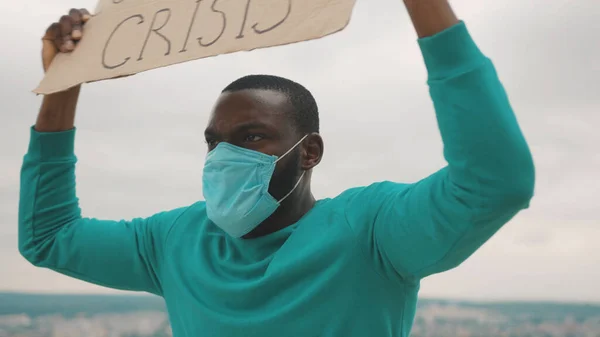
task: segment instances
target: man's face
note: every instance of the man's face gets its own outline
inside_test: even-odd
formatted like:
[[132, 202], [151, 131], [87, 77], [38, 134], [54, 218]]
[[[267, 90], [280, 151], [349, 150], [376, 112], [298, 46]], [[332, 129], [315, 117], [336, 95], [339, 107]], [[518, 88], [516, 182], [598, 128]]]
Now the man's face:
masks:
[[[218, 99], [211, 115], [205, 134], [209, 153], [221, 142], [226, 142], [236, 146], [280, 157], [296, 144], [304, 136], [298, 134], [290, 117], [289, 112], [292, 107], [284, 94], [275, 91], [251, 89], [224, 93]], [[302, 143], [299, 146], [278, 162], [269, 187], [270, 194], [276, 199], [281, 198], [293, 188], [302, 171]]]

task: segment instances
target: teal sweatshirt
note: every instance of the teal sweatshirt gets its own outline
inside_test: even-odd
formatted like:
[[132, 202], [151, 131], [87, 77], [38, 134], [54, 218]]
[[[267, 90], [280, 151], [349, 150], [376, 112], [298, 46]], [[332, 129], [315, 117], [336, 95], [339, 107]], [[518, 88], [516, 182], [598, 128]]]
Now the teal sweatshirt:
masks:
[[165, 299], [175, 337], [363, 337], [408, 336], [414, 319], [420, 279], [456, 267], [472, 254], [517, 213], [528, 206], [534, 190], [534, 166], [530, 152], [491, 61], [482, 54], [471, 38], [464, 24], [460, 23], [436, 35], [418, 40], [429, 75], [428, 82], [444, 144], [447, 167], [416, 183], [406, 184], [386, 181], [348, 190], [335, 198], [319, 200], [314, 208], [295, 224], [265, 237], [247, 240], [231, 238], [207, 219], [205, 202], [129, 221], [116, 221], [82, 217], [76, 193], [74, 142], [75, 131], [40, 133], [32, 129], [29, 148], [22, 167], [19, 215], [19, 250], [32, 264], [92, 283], [118, 289], [149, 292]]

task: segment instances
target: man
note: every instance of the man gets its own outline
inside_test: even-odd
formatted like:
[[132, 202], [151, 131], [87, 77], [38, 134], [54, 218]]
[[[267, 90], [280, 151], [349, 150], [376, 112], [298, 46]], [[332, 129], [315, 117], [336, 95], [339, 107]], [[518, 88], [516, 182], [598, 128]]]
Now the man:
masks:
[[[79, 87], [45, 97], [36, 123], [31, 132], [30, 146], [22, 168], [19, 226], [19, 247], [22, 255], [35, 265], [107, 287], [153, 293], [165, 298], [174, 335], [210, 337], [283, 336], [321, 337], [408, 336], [415, 313], [420, 279], [456, 267], [473, 253], [518, 212], [528, 206], [534, 190], [534, 167], [529, 150], [492, 64], [477, 48], [463, 23], [456, 18], [446, 0], [404, 0], [416, 29], [429, 76], [429, 85], [445, 147], [447, 167], [414, 184], [383, 182], [349, 190], [334, 198], [315, 201], [310, 188], [311, 172], [323, 155], [323, 141], [319, 135], [318, 108], [310, 93], [301, 85], [280, 77], [258, 75], [241, 78], [227, 87], [217, 101], [205, 133], [208, 149], [203, 179], [204, 201], [142, 219], [115, 221], [81, 218], [75, 188], [74, 119]], [[43, 62], [45, 70], [57, 52], [70, 52], [82, 36], [81, 25], [89, 16], [88, 12], [73, 10], [47, 31], [43, 48]]]

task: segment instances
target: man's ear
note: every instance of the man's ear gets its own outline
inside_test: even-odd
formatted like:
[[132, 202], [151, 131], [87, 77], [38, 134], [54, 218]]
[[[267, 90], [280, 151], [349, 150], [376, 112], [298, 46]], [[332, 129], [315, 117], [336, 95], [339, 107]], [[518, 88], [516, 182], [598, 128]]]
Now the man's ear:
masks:
[[304, 171], [310, 170], [319, 164], [323, 156], [324, 150], [324, 146], [322, 138], [318, 133], [310, 133], [303, 142], [302, 149], [302, 161], [301, 166]]

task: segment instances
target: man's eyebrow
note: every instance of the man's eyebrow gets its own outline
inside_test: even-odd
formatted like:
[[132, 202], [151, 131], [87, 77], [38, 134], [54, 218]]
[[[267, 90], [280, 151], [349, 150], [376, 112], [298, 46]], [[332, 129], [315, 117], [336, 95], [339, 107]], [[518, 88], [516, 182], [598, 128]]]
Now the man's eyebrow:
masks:
[[279, 128], [272, 124], [256, 121], [252, 121], [248, 122], [239, 124], [234, 127], [234, 133], [239, 133], [246, 132], [249, 130], [263, 130], [274, 136], [280, 137], [282, 136], [282, 132]]
[[[274, 130], [279, 133], [279, 131], [273, 125], [257, 121], [251, 121], [247, 122], [238, 124], [233, 127], [232, 133], [237, 133], [242, 132], [253, 129], [270, 129]], [[206, 138], [218, 138], [220, 132], [210, 127], [205, 130], [204, 134]]]

